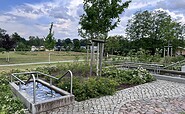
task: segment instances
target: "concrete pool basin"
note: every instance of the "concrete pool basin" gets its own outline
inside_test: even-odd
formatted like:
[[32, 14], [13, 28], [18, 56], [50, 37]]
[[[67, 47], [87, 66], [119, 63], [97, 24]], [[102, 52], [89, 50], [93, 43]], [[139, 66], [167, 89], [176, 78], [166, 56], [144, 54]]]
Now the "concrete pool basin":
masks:
[[[46, 111], [56, 108], [60, 107], [74, 103], [74, 94], [73, 96], [72, 91], [71, 89], [71, 93], [70, 93], [59, 88], [53, 85], [52, 85], [51, 81], [48, 83], [38, 78], [29, 79], [29, 81], [23, 81], [17, 78], [16, 75], [18, 74], [13, 74], [12, 77], [13, 78], [18, 80], [14, 81], [11, 78], [10, 86], [12, 91], [24, 104], [32, 114], [35, 114]], [[33, 76], [36, 74], [38, 74], [38, 72], [33, 72], [29, 73], [26, 73]], [[72, 87], [70, 88], [72, 89]], [[72, 86], [72, 83], [71, 84]]]

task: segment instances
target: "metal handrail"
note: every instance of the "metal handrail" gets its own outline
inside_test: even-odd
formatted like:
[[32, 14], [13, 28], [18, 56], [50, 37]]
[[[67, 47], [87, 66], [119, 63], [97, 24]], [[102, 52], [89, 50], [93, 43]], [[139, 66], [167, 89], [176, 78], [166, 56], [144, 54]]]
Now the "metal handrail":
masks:
[[179, 61], [177, 62], [164, 67], [164, 69], [169, 68], [167, 67], [171, 67], [175, 65], [179, 64], [183, 62], [185, 62], [185, 60], [181, 60], [183, 61]]
[[64, 77], [69, 73], [71, 77], [71, 82], [70, 93], [72, 96], [72, 86], [73, 80], [72, 82], [73, 75], [71, 71], [69, 69], [64, 75], [57, 79], [60, 80]]
[[[64, 77], [69, 73], [71, 78], [71, 82], [70, 93], [72, 96], [72, 81], [73, 75], [71, 71], [69, 69], [66, 73], [61, 76], [62, 77], [57, 78], [51, 75], [45, 74], [40, 72], [36, 72], [39, 74], [43, 74], [41, 75], [47, 76], [54, 79], [59, 80], [60, 80]], [[52, 86], [52, 80], [50, 78], [50, 83]]]
[[36, 73], [31, 73], [33, 74], [29, 73], [28, 74], [31, 74], [29, 78], [26, 82], [26, 83], [22, 80], [16, 76], [14, 75], [22, 74], [26, 74], [26, 73], [13, 73], [15, 74], [11, 74], [11, 83], [13, 80], [12, 76], [18, 80], [19, 82], [19, 90], [21, 90], [21, 83], [25, 85], [26, 85], [31, 78], [32, 76], [33, 80], [33, 103], [37, 102], [36, 101], [36, 80], [34, 74]]
[[[51, 75], [46, 74], [39, 72], [35, 71], [37, 72], [30, 72], [16, 73], [11, 74], [11, 82], [13, 82], [13, 77], [19, 81], [19, 90], [21, 90], [21, 83], [25, 85], [30, 81], [31, 77], [33, 78], [33, 101], [35, 104], [36, 100], [36, 79], [34, 74], [37, 74], [37, 78], [38, 78], [38, 74], [40, 74], [46, 76], [50, 78], [50, 85], [52, 85], [52, 79], [60, 80], [64, 77], [69, 73], [71, 78], [70, 83], [71, 87], [70, 88], [70, 95], [72, 95], [72, 94], [73, 87], [72, 89], [73, 80], [72, 82], [73, 74], [72, 73], [69, 69], [65, 74], [58, 78], [55, 77]], [[27, 81], [25, 82], [16, 76], [17, 75], [25, 75], [26, 74], [31, 74]]]
[[124, 62], [127, 64], [131, 64], [140, 65], [144, 65], [153, 66], [157, 66], [162, 67], [163, 65], [156, 64], [152, 64], [142, 63], [128, 62]]

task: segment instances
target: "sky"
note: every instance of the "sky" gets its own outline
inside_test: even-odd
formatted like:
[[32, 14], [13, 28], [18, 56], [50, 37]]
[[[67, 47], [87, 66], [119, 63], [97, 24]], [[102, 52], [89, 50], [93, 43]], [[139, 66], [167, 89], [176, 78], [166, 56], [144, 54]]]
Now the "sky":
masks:
[[[57, 39], [62, 39], [69, 38], [73, 39], [78, 38], [78, 39], [82, 38], [78, 35], [79, 21], [80, 17], [83, 13], [83, 0], [0, 0], [0, 28], [5, 29], [9, 35], [16, 32], [22, 37], [26, 39], [30, 36], [38, 36], [42, 38], [46, 36], [49, 31], [50, 23], [53, 22], [54, 24], [53, 31], [54, 29], [54, 37]], [[125, 30], [128, 19], [131, 19], [134, 14], [138, 11], [142, 11], [149, 10], [149, 11], [162, 10], [167, 12], [171, 15], [173, 19], [185, 25], [185, 0], [132, 0], [128, 8], [120, 15], [121, 21], [116, 29], [109, 32], [109, 36], [112, 35], [125, 35]], [[124, 2], [127, 0], [121, 0]]]

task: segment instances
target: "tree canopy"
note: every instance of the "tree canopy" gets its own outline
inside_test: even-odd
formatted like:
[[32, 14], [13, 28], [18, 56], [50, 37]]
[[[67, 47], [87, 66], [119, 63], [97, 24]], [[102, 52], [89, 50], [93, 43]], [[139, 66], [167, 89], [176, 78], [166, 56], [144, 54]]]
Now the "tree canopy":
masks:
[[181, 29], [183, 28], [181, 24], [172, 20], [171, 16], [166, 13], [167, 12], [161, 11], [155, 11], [151, 12], [147, 11], [142, 11], [144, 12], [138, 12], [134, 15], [132, 19], [129, 20], [127, 25], [126, 32], [128, 39], [130, 39], [132, 41], [136, 41], [139, 43], [140, 43], [138, 48], [142, 48], [150, 51], [152, 55], [155, 54], [156, 48], [163, 48], [163, 46], [169, 44], [167, 43], [174, 41], [172, 40], [182, 39], [183, 30]]
[[84, 0], [84, 6], [83, 6], [85, 13], [82, 15], [81, 16], [79, 24], [82, 26], [79, 29], [79, 35], [84, 38], [92, 39], [96, 38], [97, 39], [105, 39], [107, 36], [108, 32], [116, 28], [118, 25], [120, 21], [120, 19], [119, 15], [123, 12], [125, 8], [127, 8], [129, 4], [132, 1], [127, 1], [123, 3], [122, 0]]

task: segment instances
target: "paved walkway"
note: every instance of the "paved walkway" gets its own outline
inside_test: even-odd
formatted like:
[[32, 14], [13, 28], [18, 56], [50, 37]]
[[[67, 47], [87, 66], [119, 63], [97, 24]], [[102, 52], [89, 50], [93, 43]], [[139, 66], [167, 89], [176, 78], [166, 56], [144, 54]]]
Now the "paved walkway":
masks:
[[[67, 106], [56, 109], [47, 112], [45, 113], [54, 114], [134, 114], [141, 113], [141, 114], [145, 113], [152, 114], [157, 113], [155, 114], [160, 114], [164, 112], [167, 114], [181, 113], [181, 112], [185, 111], [185, 104], [182, 104], [185, 98], [185, 84], [178, 83], [166, 81], [158, 80], [151, 83], [148, 83], [137, 86], [130, 88], [129, 88], [116, 92], [116, 94], [112, 96], [107, 96], [99, 98], [93, 99], [88, 100], [80, 102], [76, 102], [72, 105]], [[170, 110], [170, 107], [174, 107], [172, 108]]]
[[[76, 60], [65, 60], [63, 61], [58, 61], [44, 62], [39, 62], [31, 63], [27, 63], [13, 64], [8, 64], [0, 65], [0, 67], [14, 66], [20, 66], [33, 65], [47, 64], [60, 63], [73, 62]], [[86, 60], [77, 60], [80, 62], [84, 61]]]

